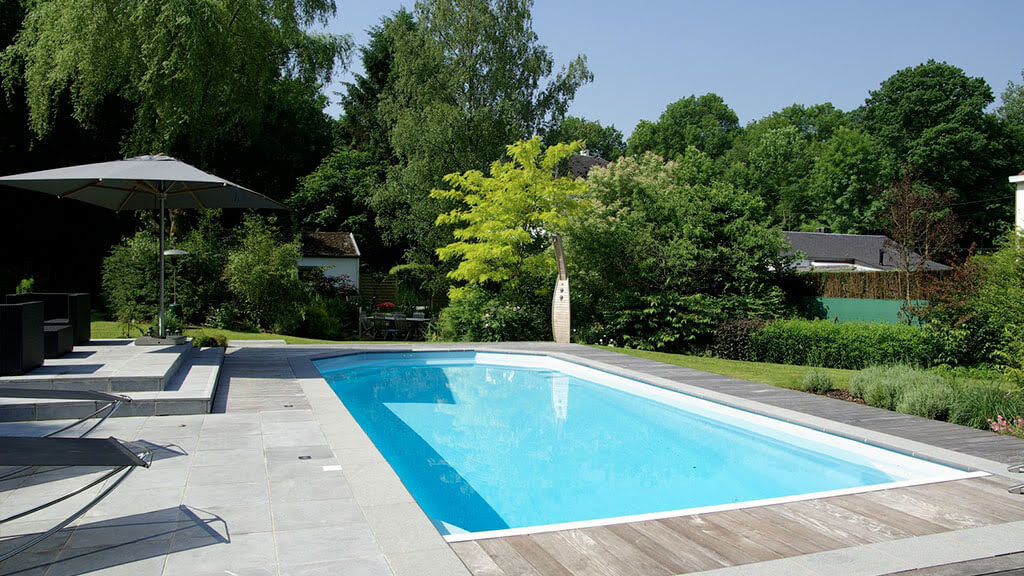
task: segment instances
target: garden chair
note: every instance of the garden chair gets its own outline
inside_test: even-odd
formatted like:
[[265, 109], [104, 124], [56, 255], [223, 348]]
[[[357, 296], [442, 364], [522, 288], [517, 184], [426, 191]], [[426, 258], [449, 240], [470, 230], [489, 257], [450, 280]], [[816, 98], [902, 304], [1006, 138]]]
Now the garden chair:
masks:
[[411, 338], [413, 323], [407, 319], [404, 313], [396, 312], [394, 316], [395, 325], [394, 330], [396, 338], [400, 336], [403, 340], [410, 340]]
[[13, 466], [21, 470], [42, 467], [113, 467], [109, 471], [79, 488], [29, 509], [1, 518], [0, 525], [29, 516], [66, 500], [116, 477], [112, 483], [104, 488], [93, 499], [51, 528], [8, 551], [0, 553], [0, 563], [35, 545], [64, 528], [86, 513], [119, 486], [136, 467], [149, 467], [152, 461], [152, 450], [141, 443], [124, 443], [114, 438], [99, 439], [87, 438], [25, 437], [0, 437], [0, 466]]
[[360, 309], [359, 312], [359, 333], [360, 339], [366, 338], [373, 339], [377, 339], [377, 333], [376, 328], [367, 316], [364, 310]]
[[[91, 418], [102, 415], [97, 421], [77, 436], [83, 439], [99, 426], [117, 410], [122, 403], [131, 403], [131, 398], [127, 396], [111, 394], [95, 391], [39, 389], [0, 387], [0, 398], [81, 400], [94, 401], [99, 407], [93, 412], [69, 424], [42, 436], [44, 438], [56, 437], [60, 434], [83, 424]], [[0, 481], [26, 471], [26, 467], [0, 472]]]

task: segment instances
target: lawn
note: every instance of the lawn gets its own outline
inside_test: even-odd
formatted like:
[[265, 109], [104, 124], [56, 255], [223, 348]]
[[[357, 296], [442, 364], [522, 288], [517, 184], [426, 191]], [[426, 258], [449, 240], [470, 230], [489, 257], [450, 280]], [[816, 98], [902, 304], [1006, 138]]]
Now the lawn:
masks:
[[[195, 327], [184, 330], [186, 335], [193, 336], [201, 334], [212, 335], [223, 335], [226, 339], [259, 340], [283, 340], [289, 344], [309, 344], [342, 343], [337, 341], [314, 339], [278, 334], [258, 332], [247, 332], [201, 327]], [[119, 322], [94, 319], [91, 323], [91, 336], [98, 339], [111, 338], [121, 338], [125, 337], [122, 326]], [[133, 328], [131, 336], [136, 337], [142, 334]], [[144, 331], [148, 326], [141, 327]]]
[[[798, 388], [807, 372], [816, 369], [812, 367], [731, 360], [709, 357], [635, 350], [614, 347], [594, 346], [595, 347], [684, 367], [760, 383], [789, 388]], [[831, 374], [837, 388], [846, 389], [855, 370], [833, 369], [819, 369]]]

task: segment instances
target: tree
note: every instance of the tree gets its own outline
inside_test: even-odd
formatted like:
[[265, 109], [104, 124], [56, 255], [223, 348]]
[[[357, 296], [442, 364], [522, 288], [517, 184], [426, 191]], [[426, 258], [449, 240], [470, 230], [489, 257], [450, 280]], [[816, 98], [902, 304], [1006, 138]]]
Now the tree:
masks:
[[544, 133], [544, 140], [549, 144], [581, 140], [585, 142], [585, 148], [607, 160], [615, 160], [625, 152], [626, 148], [622, 133], [612, 125], [605, 127], [598, 122], [587, 120], [583, 118], [568, 116], [556, 127]]
[[664, 157], [673, 159], [684, 154], [687, 148], [691, 146], [715, 159], [723, 155], [730, 147], [732, 138], [739, 130], [738, 117], [717, 94], [710, 93], [698, 97], [694, 95], [669, 104], [656, 123], [645, 127], [630, 138], [629, 153], [634, 154], [649, 150]]
[[820, 220], [836, 233], [861, 234], [879, 230], [878, 214], [881, 208], [880, 193], [883, 180], [883, 154], [881, 148], [872, 137], [862, 132], [841, 126], [829, 139], [817, 148], [808, 184], [813, 206], [818, 207]]
[[228, 288], [239, 301], [250, 316], [249, 320], [259, 329], [280, 328], [298, 314], [306, 299], [306, 288], [298, 276], [298, 263], [301, 253], [298, 241], [280, 243], [271, 223], [253, 215], [245, 218], [239, 230], [239, 242], [237, 247], [229, 252], [224, 273]]
[[922, 269], [926, 262], [949, 252], [955, 247], [961, 229], [951, 207], [951, 199], [948, 194], [913, 181], [908, 168], [901, 179], [892, 184], [886, 191], [884, 196], [883, 225], [897, 255], [897, 266], [901, 280], [900, 287], [904, 297], [904, 312], [909, 323], [913, 304], [911, 297], [915, 271]]
[[[566, 176], [557, 177], [558, 170], [568, 157], [582, 148], [582, 141], [556, 144], [545, 148], [539, 136], [507, 146], [508, 161], [492, 163], [489, 177], [477, 170], [445, 176], [445, 181], [451, 188], [433, 190], [430, 196], [455, 203], [457, 207], [437, 218], [438, 226], [455, 226], [455, 241], [437, 250], [441, 261], [458, 261], [458, 266], [448, 274], [451, 279], [470, 284], [501, 287], [503, 291], [517, 294], [524, 278], [552, 276], [555, 263], [550, 250], [552, 236], [563, 231], [568, 221], [579, 213], [579, 201], [586, 189], [586, 182]], [[453, 287], [452, 296], [458, 297], [460, 287]]]
[[986, 112], [986, 107], [994, 101], [992, 90], [982, 78], [967, 76], [961, 69], [946, 63], [931, 61], [899, 71], [874, 90], [858, 114], [860, 127], [877, 139], [889, 157], [890, 173], [898, 173], [898, 167], [907, 164], [916, 167], [918, 182], [944, 191], [962, 205], [960, 216], [970, 223], [972, 238], [988, 242], [1001, 233], [1003, 224], [1009, 217], [1008, 202], [996, 200], [1008, 197], [1011, 191], [1005, 175], [1019, 171], [1019, 166], [1014, 166], [1015, 143], [995, 116]]
[[729, 169], [729, 181], [735, 185], [756, 193], [766, 205], [771, 207], [772, 220], [788, 230], [798, 229], [807, 222], [815, 222], [817, 212], [808, 194], [807, 178], [813, 161], [811, 146], [794, 125], [758, 131], [758, 138], [751, 143], [743, 162], [735, 162]]
[[123, 143], [124, 154], [175, 152], [185, 147], [204, 163], [212, 158], [211, 144], [222, 131], [257, 125], [277, 81], [288, 80], [316, 88], [330, 78], [336, 62], [347, 54], [348, 37], [306, 31], [307, 27], [326, 23], [335, 10], [331, 0], [239, 0], [230, 3], [200, 2], [133, 2], [117, 7], [103, 0], [41, 0], [31, 4], [16, 42], [4, 49], [0, 63], [8, 92], [23, 79], [31, 126], [38, 136], [51, 131], [62, 94], [69, 93], [74, 117], [82, 125], [93, 126], [100, 108], [111, 98], [131, 106], [133, 121]]
[[[1005, 90], [1000, 96], [1001, 104], [997, 111], [998, 115], [1005, 120], [1015, 125], [1024, 127], [1024, 83], [1019, 84], [1009, 81]], [[1024, 72], [1022, 72], [1022, 79], [1024, 79]]]
[[300, 180], [298, 187], [289, 200], [289, 205], [295, 210], [301, 229], [312, 231], [342, 231], [351, 232], [355, 235], [363, 257], [364, 266], [376, 272], [386, 272], [399, 260], [400, 254], [384, 243], [376, 226], [376, 214], [372, 205], [372, 198], [379, 181], [378, 166], [374, 162], [372, 153], [340, 147], [322, 161], [318, 169]]
[[372, 155], [373, 162], [381, 167], [381, 178], [385, 176], [386, 167], [395, 162], [395, 154], [390, 142], [392, 125], [379, 112], [380, 101], [390, 85], [392, 68], [395, 55], [395, 35], [414, 33], [416, 26], [412, 13], [403, 8], [382, 19], [380, 23], [369, 30], [369, 39], [366, 45], [359, 48], [364, 73], [354, 75], [354, 82], [346, 83], [346, 90], [341, 99], [344, 115], [339, 122], [340, 135], [338, 144], [368, 152]]
[[396, 164], [389, 169], [384, 186], [376, 192], [373, 203], [385, 242], [408, 246], [406, 260], [418, 266], [436, 263], [436, 249], [449, 243], [452, 230], [434, 225], [438, 215], [451, 209], [449, 202], [429, 195], [431, 190], [441, 185], [445, 174], [483, 169], [503, 156], [507, 144], [530, 136], [561, 121], [577, 89], [592, 78], [583, 57], [577, 57], [555, 74], [551, 53], [541, 44], [532, 26], [532, 0], [428, 0], [415, 5], [415, 30], [405, 30], [393, 24], [394, 52], [390, 79], [378, 109], [385, 123], [392, 127], [390, 141], [396, 156]]
[[707, 344], [716, 327], [728, 317], [774, 317], [785, 311], [779, 280], [785, 274], [784, 241], [779, 229], [768, 222], [765, 204], [752, 193], [718, 181], [709, 186], [684, 184], [680, 164], [647, 152], [639, 157], [626, 156], [604, 168], [593, 168], [588, 179], [588, 208], [569, 227], [566, 235], [567, 259], [574, 284], [573, 301], [574, 321], [584, 342], [606, 340], [644, 349], [689, 350]]

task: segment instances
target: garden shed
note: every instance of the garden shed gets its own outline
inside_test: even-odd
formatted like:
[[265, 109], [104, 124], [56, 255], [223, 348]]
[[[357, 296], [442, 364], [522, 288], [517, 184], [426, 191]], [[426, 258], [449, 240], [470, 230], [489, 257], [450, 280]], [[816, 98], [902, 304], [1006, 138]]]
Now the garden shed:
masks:
[[341, 278], [346, 277], [358, 292], [359, 286], [360, 252], [353, 234], [349, 232], [308, 232], [301, 235], [301, 247], [302, 255], [298, 263], [299, 267], [321, 267], [324, 271], [324, 275], [331, 278]]

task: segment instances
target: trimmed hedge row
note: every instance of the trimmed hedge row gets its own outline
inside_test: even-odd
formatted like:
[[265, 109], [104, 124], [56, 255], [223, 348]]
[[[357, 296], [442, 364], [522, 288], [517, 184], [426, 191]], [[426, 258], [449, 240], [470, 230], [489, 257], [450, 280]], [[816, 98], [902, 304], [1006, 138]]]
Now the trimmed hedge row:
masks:
[[942, 343], [928, 328], [898, 324], [865, 323], [861, 322], [835, 323], [826, 321], [793, 319], [773, 321], [739, 336], [733, 326], [726, 328], [732, 341], [739, 337], [749, 337], [749, 346], [732, 342], [731, 351], [741, 352], [732, 358], [741, 360], [850, 369], [859, 369], [874, 365], [903, 364], [928, 367], [938, 358], [942, 357]]

